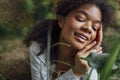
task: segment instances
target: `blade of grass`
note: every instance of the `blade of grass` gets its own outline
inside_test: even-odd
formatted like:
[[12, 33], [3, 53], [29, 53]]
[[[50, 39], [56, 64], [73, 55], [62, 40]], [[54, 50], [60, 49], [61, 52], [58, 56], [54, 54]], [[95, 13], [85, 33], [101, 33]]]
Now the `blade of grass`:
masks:
[[69, 66], [71, 67], [74, 66], [66, 62], [58, 60], [53, 60], [53, 62], [58, 62]]
[[112, 67], [115, 61], [117, 56], [120, 49], [120, 42], [118, 42], [116, 46], [110, 56], [107, 62], [102, 71], [100, 75], [100, 80], [108, 80], [108, 79], [110, 76], [112, 69]]
[[52, 25], [50, 21], [48, 28], [48, 32], [47, 37], [48, 41], [47, 39], [47, 54], [46, 52], [47, 61], [46, 59], [47, 65], [47, 80], [49, 80], [50, 76], [50, 54], [51, 50], [50, 52], [51, 46], [51, 25]]
[[87, 80], [90, 80], [90, 77], [92, 73], [93, 69], [93, 67], [90, 71], [89, 76], [88, 74]]
[[35, 7], [34, 2], [33, 4], [33, 0], [24, 0], [24, 6], [27, 12], [28, 13], [32, 13], [32, 12]]
[[2, 80], [6, 80], [2, 75], [1, 73], [0, 76], [2, 79]]
[[42, 80], [42, 65], [40, 65], [40, 80]]
[[51, 48], [56, 46], [59, 45], [64, 45], [68, 47], [71, 47], [71, 45], [61, 42], [60, 42], [53, 44], [51, 47]]

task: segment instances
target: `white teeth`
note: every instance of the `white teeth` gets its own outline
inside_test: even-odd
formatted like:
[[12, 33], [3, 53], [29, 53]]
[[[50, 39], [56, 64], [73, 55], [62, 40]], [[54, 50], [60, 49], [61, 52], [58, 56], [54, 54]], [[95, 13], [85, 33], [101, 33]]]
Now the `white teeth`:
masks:
[[83, 40], [86, 41], [87, 39], [87, 37], [81, 34], [77, 33], [74, 34], [79, 37]]
[[81, 38], [85, 40], [87, 40], [87, 38], [85, 36], [81, 35], [80, 36]]

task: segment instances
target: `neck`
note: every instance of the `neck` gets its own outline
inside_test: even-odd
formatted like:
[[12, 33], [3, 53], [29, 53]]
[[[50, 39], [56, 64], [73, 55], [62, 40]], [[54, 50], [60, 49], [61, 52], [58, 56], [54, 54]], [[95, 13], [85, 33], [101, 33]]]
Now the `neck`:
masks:
[[[64, 45], [59, 45], [58, 50], [58, 60], [56, 64], [55, 71], [60, 72], [61, 75], [62, 74], [68, 70], [72, 67], [73, 64], [74, 66], [74, 59], [75, 49], [72, 48]], [[59, 74], [54, 73], [53, 76], [55, 77]], [[62, 70], [64, 72], [61, 73]]]
[[60, 45], [58, 49], [58, 59], [64, 61], [68, 62], [69, 61], [73, 61], [74, 59], [75, 51], [76, 50], [72, 48], [64, 45]]
[[[59, 40], [60, 42], [65, 43], [65, 45], [61, 44], [60, 46], [59, 44], [58, 53], [58, 59], [64, 61], [66, 61], [67, 62], [72, 60], [73, 62], [74, 58], [76, 48], [75, 50], [72, 46], [65, 42], [65, 41], [60, 35]], [[67, 46], [68, 45], [70, 46]]]

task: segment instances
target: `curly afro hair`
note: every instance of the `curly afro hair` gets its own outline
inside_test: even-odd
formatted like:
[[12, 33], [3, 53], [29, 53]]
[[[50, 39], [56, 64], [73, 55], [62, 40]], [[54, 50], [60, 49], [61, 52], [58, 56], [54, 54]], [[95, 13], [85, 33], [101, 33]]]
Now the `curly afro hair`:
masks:
[[107, 1], [108, 0], [58, 0], [58, 1], [56, 5], [55, 11], [57, 12], [55, 12], [56, 14], [56, 15], [60, 16], [64, 16], [64, 17], [68, 15], [70, 11], [74, 10], [74, 9], [78, 8], [83, 5], [86, 4], [92, 4], [98, 7], [101, 11], [102, 15], [102, 19], [103, 25], [111, 25], [109, 24], [113, 23], [115, 17], [114, 16], [114, 10], [111, 6]]

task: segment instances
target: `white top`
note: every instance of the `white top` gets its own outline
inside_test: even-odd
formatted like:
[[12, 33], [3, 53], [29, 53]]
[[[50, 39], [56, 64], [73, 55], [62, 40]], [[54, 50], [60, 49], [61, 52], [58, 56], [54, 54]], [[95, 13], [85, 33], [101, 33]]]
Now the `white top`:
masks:
[[[47, 71], [46, 58], [45, 53], [42, 54], [38, 56], [37, 55], [40, 51], [41, 49], [37, 43], [38, 42], [33, 42], [29, 48], [30, 62], [31, 68], [31, 72], [32, 80], [47, 80]], [[89, 71], [84, 75], [83, 76], [81, 79], [78, 79], [74, 74], [72, 70], [73, 69], [70, 69], [67, 71], [62, 75], [56, 79], [54, 80], [86, 80], [90, 71]], [[94, 68], [93, 70], [89, 80], [98, 80], [98, 76], [96, 71]], [[53, 72], [55, 68], [55, 64], [52, 64], [51, 67], [51, 71]]]

